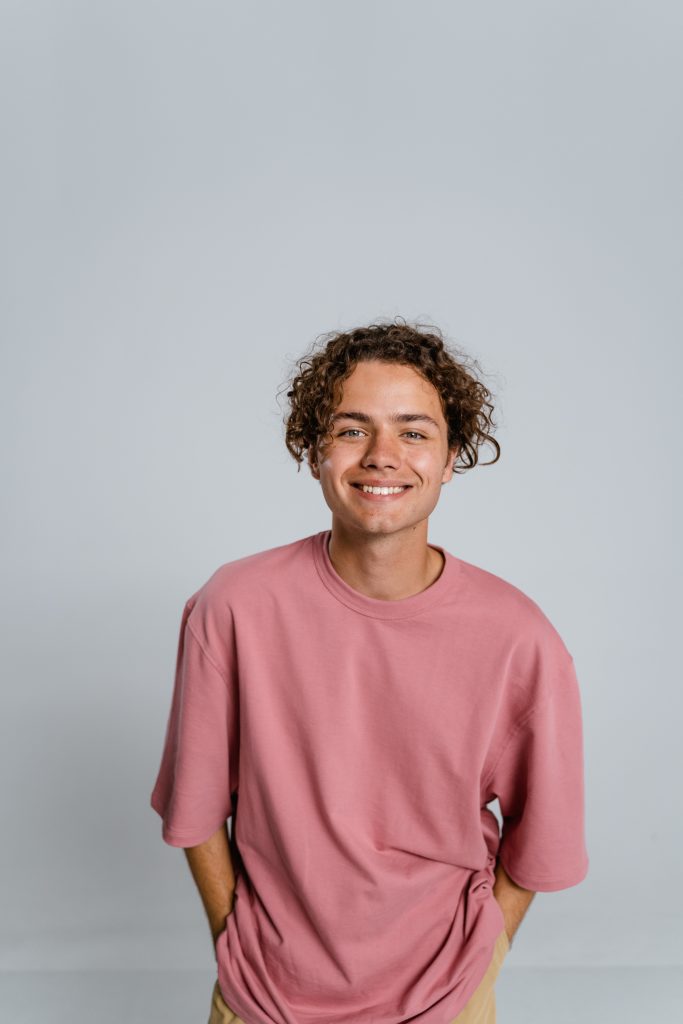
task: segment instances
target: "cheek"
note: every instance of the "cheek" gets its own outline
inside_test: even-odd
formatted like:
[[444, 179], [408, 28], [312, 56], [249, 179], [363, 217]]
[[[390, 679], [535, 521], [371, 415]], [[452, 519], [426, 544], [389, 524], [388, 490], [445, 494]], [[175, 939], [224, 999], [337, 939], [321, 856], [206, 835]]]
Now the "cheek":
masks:
[[444, 468], [444, 464], [432, 454], [428, 455], [425, 453], [423, 457], [418, 457], [413, 460], [412, 464], [415, 470], [425, 481], [430, 482], [434, 481], [435, 479], [440, 480]]

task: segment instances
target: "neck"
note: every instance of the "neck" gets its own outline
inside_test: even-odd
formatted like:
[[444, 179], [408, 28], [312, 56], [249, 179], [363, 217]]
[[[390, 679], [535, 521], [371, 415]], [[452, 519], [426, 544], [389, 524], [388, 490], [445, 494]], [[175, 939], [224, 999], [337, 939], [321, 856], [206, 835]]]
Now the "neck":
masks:
[[333, 524], [328, 549], [331, 562], [338, 575], [352, 588], [371, 598], [390, 601], [401, 600], [421, 592], [431, 585], [440, 575], [444, 565], [444, 558], [441, 552], [427, 543], [426, 522], [423, 533], [416, 529], [390, 534], [374, 534], [350, 532]]

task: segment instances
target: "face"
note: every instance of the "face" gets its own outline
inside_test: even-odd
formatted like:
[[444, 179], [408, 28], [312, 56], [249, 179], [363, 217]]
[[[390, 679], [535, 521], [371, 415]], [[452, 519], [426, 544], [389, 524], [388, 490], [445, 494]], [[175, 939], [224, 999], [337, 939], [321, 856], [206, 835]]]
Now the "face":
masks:
[[[453, 477], [452, 465], [458, 448], [448, 449], [447, 426], [437, 390], [412, 367], [373, 360], [359, 363], [344, 382], [341, 400], [334, 411], [331, 434], [332, 440], [328, 447], [316, 453], [309, 450], [308, 459], [313, 476], [320, 481], [325, 500], [334, 515], [350, 529], [376, 533], [393, 533], [423, 524], [426, 532], [428, 518], [439, 500], [441, 486]], [[357, 486], [363, 482], [386, 486], [407, 485], [403, 491], [386, 495], [365, 493]]]

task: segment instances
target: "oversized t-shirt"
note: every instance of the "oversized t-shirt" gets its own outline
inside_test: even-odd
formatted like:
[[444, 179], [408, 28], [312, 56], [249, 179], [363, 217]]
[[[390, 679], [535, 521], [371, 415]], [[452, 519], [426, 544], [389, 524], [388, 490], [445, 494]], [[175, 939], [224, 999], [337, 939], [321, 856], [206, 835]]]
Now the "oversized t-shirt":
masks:
[[[547, 892], [574, 886], [587, 876], [581, 703], [573, 658], [553, 625], [532, 599], [503, 579], [432, 544], [445, 558], [440, 576], [424, 591], [392, 602], [368, 597], [347, 584], [333, 567], [328, 550], [331, 530], [222, 564], [187, 601], [182, 614], [175, 680], [162, 757], [150, 804], [162, 818], [162, 838], [173, 847], [192, 847], [206, 841], [232, 816], [232, 839], [239, 855], [234, 905], [216, 944], [218, 982], [227, 1004], [249, 1024], [450, 1024], [483, 979], [505, 919], [492, 891], [496, 858], [520, 887]], [[503, 824], [502, 835], [490, 804], [498, 797]]]

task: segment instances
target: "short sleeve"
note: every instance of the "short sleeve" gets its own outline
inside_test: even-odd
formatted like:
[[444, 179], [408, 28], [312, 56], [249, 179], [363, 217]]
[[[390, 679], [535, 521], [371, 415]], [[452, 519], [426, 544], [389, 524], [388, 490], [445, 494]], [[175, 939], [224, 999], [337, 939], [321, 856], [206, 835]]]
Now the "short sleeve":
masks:
[[232, 814], [232, 793], [237, 787], [237, 724], [233, 680], [206, 648], [204, 639], [199, 639], [190, 619], [192, 601], [185, 604], [182, 617], [173, 691], [159, 771], [150, 800], [151, 806], [162, 817], [162, 837], [170, 846], [187, 847], [198, 845], [211, 837]]
[[496, 762], [487, 788], [499, 801], [503, 822], [498, 857], [504, 869], [517, 884], [532, 891], [556, 891], [576, 885], [586, 877], [589, 863], [585, 842], [583, 734], [581, 700], [573, 658], [567, 653], [565, 659], [552, 661], [552, 672], [539, 686], [540, 700], [512, 730]]

